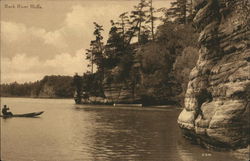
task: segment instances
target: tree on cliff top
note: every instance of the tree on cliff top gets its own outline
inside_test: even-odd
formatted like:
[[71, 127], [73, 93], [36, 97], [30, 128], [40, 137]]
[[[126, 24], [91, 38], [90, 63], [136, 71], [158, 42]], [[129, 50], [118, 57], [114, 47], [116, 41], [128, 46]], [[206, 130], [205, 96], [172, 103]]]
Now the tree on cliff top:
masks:
[[109, 32], [109, 37], [105, 46], [105, 57], [106, 61], [105, 66], [107, 69], [111, 69], [115, 67], [120, 62], [120, 58], [123, 54], [124, 56], [125, 48], [125, 27], [124, 20], [121, 20], [124, 22], [120, 23], [113, 23], [115, 22], [111, 21], [111, 28]]
[[193, 16], [193, 11], [194, 9], [192, 7], [193, 0], [177, 0], [173, 2], [171, 2], [171, 7], [167, 10], [165, 14], [168, 20], [172, 20], [177, 23], [182, 24], [186, 24], [190, 22], [191, 22], [192, 19], [194, 15]]
[[90, 49], [87, 49], [86, 55], [86, 59], [90, 61], [90, 64], [87, 66], [91, 67], [91, 73], [93, 73], [94, 63], [97, 67], [97, 70], [101, 72], [103, 72], [104, 64], [104, 46], [102, 41], [103, 39], [101, 32], [105, 30], [103, 30], [103, 26], [100, 25], [95, 22], [94, 23], [95, 29], [93, 33], [95, 37], [95, 39], [90, 42]]

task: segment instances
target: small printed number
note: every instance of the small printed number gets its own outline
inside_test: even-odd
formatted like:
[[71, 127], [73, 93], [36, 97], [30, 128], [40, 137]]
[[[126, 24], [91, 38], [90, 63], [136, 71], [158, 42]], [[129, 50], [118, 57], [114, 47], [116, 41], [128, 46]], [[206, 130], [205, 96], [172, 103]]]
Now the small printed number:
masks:
[[210, 153], [202, 153], [203, 158], [204, 157], [209, 157], [213, 155]]

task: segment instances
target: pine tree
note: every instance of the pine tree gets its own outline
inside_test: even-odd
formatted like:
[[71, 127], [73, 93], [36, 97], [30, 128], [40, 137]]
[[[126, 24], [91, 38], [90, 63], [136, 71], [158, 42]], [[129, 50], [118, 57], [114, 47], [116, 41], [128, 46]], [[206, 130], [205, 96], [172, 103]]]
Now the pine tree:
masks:
[[76, 94], [75, 97], [75, 101], [76, 103], [80, 103], [81, 101], [81, 99], [82, 89], [83, 91], [82, 86], [82, 77], [80, 76], [76, 73], [73, 78], [73, 83], [72, 81], [74, 88], [75, 86], [75, 90]]
[[103, 72], [103, 68], [104, 66], [103, 62], [104, 56], [104, 49], [102, 39], [103, 41], [103, 37], [101, 33], [103, 30], [103, 26], [100, 25], [95, 22], [94, 21], [95, 29], [93, 33], [95, 37], [95, 39], [90, 42], [90, 49], [87, 49], [86, 55], [86, 59], [90, 61], [90, 64], [87, 66], [91, 67], [91, 73], [93, 73], [94, 63], [97, 67], [97, 70], [101, 72]]
[[123, 54], [125, 47], [124, 49], [125, 33], [125, 24], [116, 23], [112, 21], [111, 22], [111, 28], [109, 32], [109, 37], [105, 46], [105, 52], [106, 68], [110, 69], [114, 67], [119, 63], [120, 59], [120, 58]]
[[119, 22], [114, 23], [118, 26], [118, 29], [121, 29], [121, 33], [124, 39], [124, 43], [125, 41], [127, 36], [126, 33], [129, 27], [129, 19], [128, 12], [123, 12], [125, 13], [120, 14], [119, 18], [120, 18]]
[[135, 10], [131, 11], [130, 20], [130, 26], [131, 26], [129, 30], [127, 31], [128, 35], [128, 39], [126, 47], [127, 46], [130, 44], [130, 43], [133, 37], [137, 35], [138, 41], [139, 44], [142, 41], [140, 40], [143, 27], [143, 22], [145, 22], [146, 18], [146, 13], [143, 9], [147, 6], [147, 4], [145, 0], [141, 0], [139, 4], [136, 6], [134, 6]]
[[193, 9], [192, 5], [193, 1], [191, 0], [177, 0], [173, 2], [172, 1], [170, 9], [168, 9], [166, 13], [166, 17], [169, 19], [171, 19], [175, 22], [182, 24], [186, 24], [190, 22], [193, 17]]
[[147, 19], [146, 23], [150, 23], [150, 27], [151, 37], [153, 41], [155, 40], [154, 29], [155, 27], [154, 22], [158, 19], [159, 19], [158, 17], [154, 16], [154, 13], [161, 11], [163, 9], [156, 10], [153, 6], [153, 0], [149, 0], [147, 3], [148, 10], [149, 14], [147, 15]]

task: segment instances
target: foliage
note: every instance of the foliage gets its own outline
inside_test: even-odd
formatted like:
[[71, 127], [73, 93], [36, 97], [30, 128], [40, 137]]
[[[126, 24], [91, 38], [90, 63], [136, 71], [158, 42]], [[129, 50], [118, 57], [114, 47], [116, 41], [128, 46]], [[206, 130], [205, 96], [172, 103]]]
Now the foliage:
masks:
[[[120, 24], [116, 24], [112, 21], [111, 20], [112, 26], [109, 33], [109, 37], [105, 46], [105, 68], [107, 69], [111, 69], [117, 65], [120, 61], [120, 57], [124, 54], [125, 50], [124, 42], [125, 40], [124, 36], [125, 37], [124, 33], [125, 31], [124, 23]], [[122, 21], [124, 21], [123, 18]], [[120, 25], [122, 26], [119, 26]]]
[[8, 84], [1, 84], [1, 96], [20, 97], [39, 97], [45, 86], [45, 85], [52, 88], [55, 94], [55, 96], [46, 96], [49, 97], [68, 98], [73, 97], [74, 89], [72, 83], [72, 77], [68, 76], [56, 76], [52, 75], [54, 76], [45, 76], [42, 80], [31, 83], [26, 83], [20, 84], [16, 82]]
[[90, 49], [87, 49], [86, 55], [86, 59], [90, 61], [89, 67], [90, 65], [91, 69], [91, 73], [93, 73], [93, 65], [95, 64], [97, 66], [97, 70], [102, 71], [103, 71], [104, 66], [103, 62], [104, 64], [104, 49], [102, 39], [103, 41], [103, 37], [101, 33], [103, 30], [103, 26], [100, 25], [95, 22], [94, 23], [95, 28], [93, 33], [95, 37], [95, 39], [90, 42]]
[[[160, 26], [158, 29], [155, 42], [151, 42], [143, 46], [138, 50], [137, 54], [137, 58], [141, 64], [140, 68], [141, 72], [141, 78], [139, 90], [139, 94], [142, 98], [142, 100], [146, 101], [150, 100], [149, 104], [156, 103], [165, 103], [170, 101], [184, 90], [182, 86], [182, 81], [177, 80], [173, 71], [176, 58], [181, 57], [177, 61], [181, 63], [180, 59], [186, 56], [190, 56], [190, 59], [184, 60], [182, 67], [186, 68], [185, 67], [186, 60], [190, 61], [191, 69], [197, 60], [192, 58], [197, 58], [197, 52], [193, 53], [190, 51], [195, 51], [197, 38], [198, 35], [194, 33], [193, 28], [189, 25], [181, 25], [169, 22]], [[185, 74], [187, 75], [183, 75], [183, 79], [188, 80], [188, 73]], [[181, 64], [177, 64], [176, 67], [180, 65]], [[186, 54], [187, 51], [189, 55]], [[185, 56], [181, 55], [185, 54]]]
[[197, 49], [198, 48], [191, 47], [187, 47], [183, 50], [182, 55], [181, 55], [177, 57], [173, 67], [176, 79], [180, 82], [186, 82], [185, 85], [187, 82], [189, 80], [185, 79], [188, 78], [190, 72], [196, 64], [198, 57], [199, 53]]
[[101, 74], [99, 73], [85, 73], [82, 78], [82, 90], [85, 94], [86, 93], [91, 96], [97, 96], [104, 97], [102, 85], [102, 81], [99, 81], [103, 79], [100, 78]]
[[192, 21], [192, 20], [194, 16], [194, 10], [192, 6], [193, 0], [176, 0], [172, 2], [171, 1], [171, 6], [165, 13], [165, 17], [166, 15], [167, 20], [171, 20], [175, 22], [175, 23], [182, 24], [187, 24]]
[[157, 37], [157, 42], [169, 50], [170, 54], [175, 57], [181, 54], [182, 50], [187, 46], [191, 46], [198, 47], [197, 45], [198, 33], [195, 33], [195, 31], [193, 27], [189, 24], [185, 25], [181, 25], [170, 22], [168, 22], [161, 25], [158, 28], [158, 29], [156, 37]]
[[82, 77], [79, 76], [78, 73], [76, 73], [73, 78], [72, 85], [73, 85], [75, 90], [75, 94], [74, 96], [77, 103], [80, 103], [81, 98], [82, 94], [83, 82]]
[[[127, 12], [121, 13], [117, 22], [111, 20], [111, 27], [109, 31], [109, 36], [106, 44], [103, 45], [101, 33], [103, 31], [102, 26], [95, 23], [95, 33], [94, 31], [95, 40], [91, 41], [87, 54], [93, 68], [94, 63], [97, 67], [97, 72], [85, 73], [82, 78], [82, 90], [93, 96], [104, 96], [103, 92], [106, 88], [111, 87], [111, 84], [123, 84], [124, 89], [128, 85], [133, 88], [132, 95], [140, 96], [143, 103], [150, 104], [155, 104], [168, 103], [174, 99], [171, 99], [185, 90], [182, 81], [187, 79], [190, 70], [179, 69], [180, 64], [185, 57], [190, 55], [192, 50], [195, 51], [198, 36], [190, 23], [189, 19], [194, 10], [189, 6], [192, 0], [178, 0], [172, 3], [172, 8], [168, 10], [160, 9], [158, 10], [154, 9], [152, 0], [140, 0], [138, 5], [134, 6], [134, 10], [129, 13]], [[159, 11], [166, 11], [167, 18], [163, 22], [155, 32], [155, 20], [160, 19], [154, 15]], [[177, 70], [185, 72], [185, 75], [175, 75]], [[191, 68], [197, 59], [190, 59], [191, 63], [189, 69]], [[190, 58], [196, 58], [197, 54], [195, 53]]]
[[[171, 70], [171, 57], [169, 52], [166, 48], [162, 48], [158, 43], [150, 43], [144, 46], [143, 46], [141, 50], [137, 53], [141, 58], [141, 80], [139, 90], [139, 94], [137, 95], [141, 95], [143, 101], [147, 100], [149, 97], [151, 101], [151, 103], [155, 102], [154, 103], [158, 102], [159, 103], [164, 101], [172, 94], [169, 88], [172, 86], [169, 86], [171, 82], [169, 79], [169, 74]], [[147, 99], [144, 100], [144, 98], [148, 98]]]
[[199, 55], [197, 48], [191, 47], [185, 47], [181, 55], [177, 57], [173, 66], [173, 71], [175, 79], [181, 86], [181, 90], [182, 90], [181, 94], [178, 96], [181, 102], [182, 105], [183, 103], [185, 94], [189, 80], [189, 75], [191, 71], [195, 66]]

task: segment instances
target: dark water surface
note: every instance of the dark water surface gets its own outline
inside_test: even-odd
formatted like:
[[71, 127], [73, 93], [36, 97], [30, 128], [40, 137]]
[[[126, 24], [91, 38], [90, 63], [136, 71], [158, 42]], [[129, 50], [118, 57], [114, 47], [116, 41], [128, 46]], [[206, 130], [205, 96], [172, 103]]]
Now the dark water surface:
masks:
[[3, 161], [124, 161], [205, 161], [238, 161], [228, 152], [217, 152], [204, 149], [197, 145], [193, 145], [182, 137], [176, 122], [180, 110], [173, 109], [165, 110], [156, 110], [152, 108], [147, 109], [143, 108], [116, 108], [109, 106], [83, 106], [75, 105], [73, 100], [61, 99], [39, 99], [17, 98], [1, 98], [1, 106], [5, 104], [9, 105], [13, 113], [22, 113], [40, 111], [45, 111], [40, 118], [11, 118], [5, 119], [1, 118], [1, 156]]

